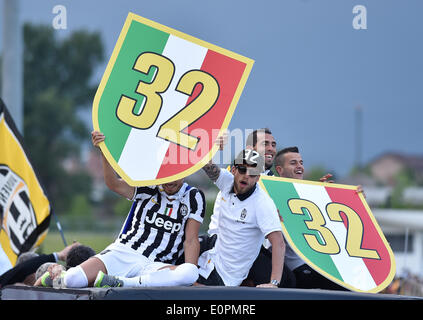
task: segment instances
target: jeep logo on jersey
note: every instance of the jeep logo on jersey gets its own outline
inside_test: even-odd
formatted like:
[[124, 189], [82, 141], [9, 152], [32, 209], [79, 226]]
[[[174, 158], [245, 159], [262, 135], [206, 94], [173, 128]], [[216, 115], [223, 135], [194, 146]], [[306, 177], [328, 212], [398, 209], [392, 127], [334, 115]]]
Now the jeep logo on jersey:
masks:
[[104, 133], [106, 138], [100, 145], [104, 155], [115, 170], [131, 186], [155, 185], [162, 184], [186, 177], [199, 169], [212, 158], [217, 149], [214, 143], [219, 134], [226, 130], [253, 64], [252, 60], [136, 15], [129, 13], [95, 96], [93, 104], [93, 129]]
[[158, 229], [164, 230], [166, 232], [174, 233], [180, 231], [182, 224], [171, 218], [165, 215], [161, 215], [156, 212], [154, 212], [154, 214], [150, 217], [148, 213], [144, 221], [148, 224]]
[[10, 242], [12, 250], [17, 254], [19, 254], [23, 245], [28, 237], [35, 229], [37, 225], [34, 211], [31, 203], [29, 199], [28, 189], [24, 181], [20, 177], [10, 170], [9, 166], [0, 165], [0, 210], [3, 214], [3, 227], [6, 231], [11, 241]]
[[307, 264], [327, 278], [353, 291], [368, 292], [379, 292], [390, 284], [395, 274], [395, 262], [393, 253], [362, 194], [355, 191], [357, 187], [330, 183], [324, 183], [275, 177], [261, 176], [260, 183], [273, 200], [283, 218], [282, 227], [285, 238], [293, 249]]

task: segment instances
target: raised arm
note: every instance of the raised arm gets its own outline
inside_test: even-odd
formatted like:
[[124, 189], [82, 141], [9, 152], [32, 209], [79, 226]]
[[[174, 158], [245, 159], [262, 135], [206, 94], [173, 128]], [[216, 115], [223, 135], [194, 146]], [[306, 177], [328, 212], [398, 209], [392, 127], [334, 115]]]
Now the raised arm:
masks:
[[[212, 163], [211, 159], [203, 168], [207, 175], [213, 182], [217, 181], [218, 178], [220, 174], [220, 168], [216, 165]], [[223, 150], [226, 143], [227, 143], [228, 137], [227, 133], [225, 131], [222, 136], [217, 137], [215, 144], [219, 146], [219, 150]]]
[[203, 168], [209, 178], [214, 182], [219, 178], [220, 173], [220, 169], [217, 165], [213, 164], [210, 160], [210, 162], [206, 164]]
[[[103, 173], [105, 182], [108, 188], [111, 190], [128, 199], [132, 199], [135, 192], [135, 188], [129, 185], [122, 179], [118, 177], [113, 169], [102, 152], [102, 157]], [[92, 142], [95, 147], [99, 147], [100, 143], [104, 142], [105, 138], [104, 134], [94, 130], [91, 134]]]

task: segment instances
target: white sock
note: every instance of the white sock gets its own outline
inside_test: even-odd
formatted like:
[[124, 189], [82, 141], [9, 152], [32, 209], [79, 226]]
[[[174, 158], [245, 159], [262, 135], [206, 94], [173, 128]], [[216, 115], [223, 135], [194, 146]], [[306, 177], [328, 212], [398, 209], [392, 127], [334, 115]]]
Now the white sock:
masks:
[[123, 287], [140, 287], [140, 278], [139, 276], [131, 278], [127, 278], [119, 276], [117, 278], [123, 281]]
[[167, 268], [141, 276], [140, 286], [146, 287], [157, 286], [188, 286], [193, 284], [198, 278], [198, 268], [194, 265], [189, 263], [185, 263], [176, 267], [174, 270]]
[[88, 285], [88, 280], [85, 273], [81, 267], [82, 266], [78, 266], [68, 269], [64, 277], [64, 283], [67, 288], [78, 288], [87, 287]]
[[120, 277], [116, 277], [123, 281], [123, 287], [142, 287], [165, 286], [189, 286], [193, 284], [198, 278], [198, 268], [194, 265], [189, 263], [185, 263], [178, 266], [174, 269], [166, 268], [147, 274], [135, 277], [130, 278]]
[[158, 287], [181, 286], [189, 286], [193, 284], [198, 278], [198, 267], [190, 263], [183, 263], [174, 269], [166, 268], [146, 274], [137, 277], [129, 278], [121, 277], [117, 277], [118, 279], [123, 281], [123, 287]]

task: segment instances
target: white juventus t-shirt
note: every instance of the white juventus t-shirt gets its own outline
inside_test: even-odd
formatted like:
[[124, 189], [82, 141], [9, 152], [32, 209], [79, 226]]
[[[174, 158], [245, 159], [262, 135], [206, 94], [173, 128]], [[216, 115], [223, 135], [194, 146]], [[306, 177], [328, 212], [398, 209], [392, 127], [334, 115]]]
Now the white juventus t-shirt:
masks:
[[[210, 220], [209, 226], [207, 231], [210, 236], [217, 233], [220, 206], [223, 196], [220, 190], [216, 197], [213, 210], [213, 214], [211, 215]], [[301, 265], [305, 264], [303, 260], [297, 255], [285, 239], [286, 248], [285, 246], [285, 259], [284, 261], [286, 265], [290, 270], [294, 270]], [[263, 246], [271, 252], [271, 245], [269, 241], [265, 239]], [[268, 170], [262, 175], [269, 175], [268, 172], [272, 172]]]
[[265, 237], [272, 232], [282, 230], [276, 207], [271, 199], [266, 192], [257, 186], [255, 188], [251, 194], [236, 196], [233, 192], [233, 186], [234, 176], [227, 170], [221, 169], [219, 177], [215, 183], [217, 187], [221, 190], [221, 196], [218, 215], [217, 238], [215, 246], [210, 252], [210, 256], [219, 275], [227, 286], [238, 286], [247, 276], [252, 265], [257, 257]]

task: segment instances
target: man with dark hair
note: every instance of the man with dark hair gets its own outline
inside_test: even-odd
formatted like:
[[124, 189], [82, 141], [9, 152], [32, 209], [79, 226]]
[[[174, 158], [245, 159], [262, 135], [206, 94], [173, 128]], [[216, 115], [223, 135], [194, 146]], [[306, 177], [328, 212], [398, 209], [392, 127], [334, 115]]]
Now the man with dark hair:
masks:
[[276, 154], [275, 161], [275, 169], [279, 176], [287, 178], [299, 179], [303, 179], [304, 174], [304, 170], [303, 161], [300, 153], [298, 147], [288, 147], [281, 150]]
[[35, 286], [54, 287], [64, 287], [61, 277], [63, 271], [65, 271], [70, 268], [77, 266], [96, 254], [94, 250], [91, 247], [77, 243], [74, 243], [67, 252], [64, 258], [65, 266], [57, 263], [47, 262], [42, 265], [37, 269], [36, 274], [36, 280], [34, 284]]
[[276, 141], [273, 136], [271, 130], [268, 128], [258, 129], [253, 131], [247, 138], [246, 146], [255, 150], [263, 156], [265, 160], [265, 170], [264, 175], [273, 175], [273, 172], [271, 170], [276, 152]]
[[80, 264], [96, 254], [94, 250], [90, 247], [84, 245], [80, 245], [78, 246], [72, 247], [68, 253], [66, 259], [66, 268], [69, 268], [74, 267]]
[[[299, 151], [298, 147], [294, 146], [292, 147], [288, 147], [278, 151], [275, 157], [275, 170], [281, 177], [297, 179], [303, 179], [304, 175], [304, 165], [303, 160]], [[333, 175], [329, 173], [319, 179], [320, 182], [327, 182], [331, 183], [334, 180], [329, 180]], [[357, 192], [363, 192], [362, 186], [358, 186]], [[276, 167], [278, 165], [278, 170]]]
[[277, 152], [277, 156], [280, 156], [286, 153], [291, 152], [295, 153], [299, 153], [299, 150], [297, 146], [292, 146], [294, 147], [287, 147]]
[[272, 269], [267, 282], [258, 286], [277, 288], [282, 278], [285, 244], [282, 234], [282, 230], [275, 205], [266, 192], [257, 186], [260, 175], [264, 170], [264, 158], [257, 152], [250, 149], [245, 149], [236, 158], [230, 172], [210, 162], [202, 168], [221, 191], [221, 200], [216, 212], [218, 216], [216, 230], [217, 238], [213, 248], [203, 253], [199, 259], [200, 272], [199, 283], [209, 285], [239, 286], [246, 277], [259, 252], [265, 237], [269, 240], [273, 247], [272, 254]]
[[[29, 285], [34, 285], [36, 279], [35, 274], [38, 268], [45, 263], [49, 262], [56, 263], [60, 260], [61, 261], [67, 261], [70, 251], [75, 251], [82, 244], [75, 242], [61, 250], [61, 251], [49, 254], [45, 254], [35, 255], [28, 259], [17, 264], [11, 269], [6, 272], [0, 276], [0, 288], [4, 286], [16, 283], [23, 283]], [[80, 260], [79, 263], [80, 263], [84, 260]]]

